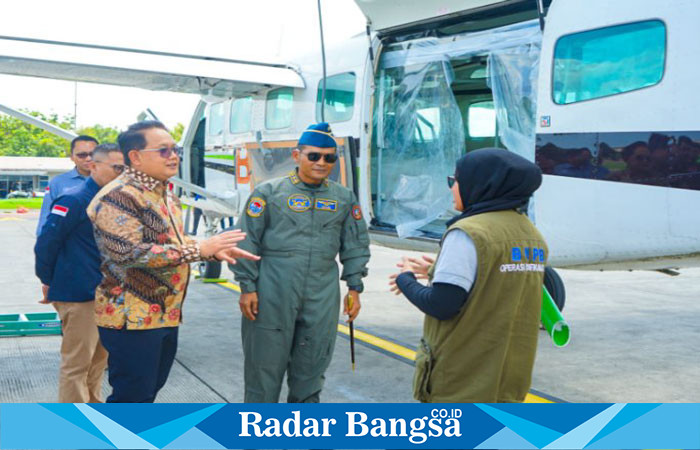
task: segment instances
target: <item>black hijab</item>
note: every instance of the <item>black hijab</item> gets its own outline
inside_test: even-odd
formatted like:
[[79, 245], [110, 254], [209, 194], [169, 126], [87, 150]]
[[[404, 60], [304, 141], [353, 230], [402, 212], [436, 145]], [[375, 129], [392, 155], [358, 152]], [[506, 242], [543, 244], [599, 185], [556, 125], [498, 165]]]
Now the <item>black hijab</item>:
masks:
[[504, 149], [492, 148], [486, 148], [473, 151], [459, 159], [456, 164], [455, 177], [459, 185], [459, 191], [462, 202], [465, 209], [462, 214], [452, 219], [447, 223], [448, 227], [459, 220], [471, 216], [487, 212], [519, 208], [526, 204], [531, 196], [542, 183], [542, 174], [540, 168], [535, 164], [522, 157]]

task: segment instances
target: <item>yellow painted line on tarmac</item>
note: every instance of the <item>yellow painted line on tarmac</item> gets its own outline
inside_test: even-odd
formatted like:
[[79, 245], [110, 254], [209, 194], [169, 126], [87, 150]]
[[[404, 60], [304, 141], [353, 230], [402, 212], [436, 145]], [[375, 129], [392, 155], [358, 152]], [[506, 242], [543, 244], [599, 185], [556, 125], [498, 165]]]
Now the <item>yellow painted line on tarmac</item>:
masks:
[[[354, 337], [358, 340], [389, 353], [396, 355], [410, 361], [415, 361], [416, 357], [416, 351], [401, 345], [360, 330], [354, 329]], [[525, 399], [525, 403], [555, 403], [551, 400], [532, 393], [528, 393]], [[218, 285], [240, 293], [240, 287], [232, 282], [219, 282]], [[349, 327], [339, 323], [337, 329], [341, 333], [349, 337]]]
[[[359, 340], [388, 352], [392, 353], [412, 361], [415, 361], [416, 357], [416, 352], [408, 348], [393, 342], [383, 339], [360, 330], [355, 329], [354, 333], [355, 339]], [[553, 403], [552, 401], [543, 397], [531, 393], [527, 393], [525, 401], [527, 403]], [[349, 327], [342, 324], [338, 324], [338, 331], [349, 336]]]
[[[214, 283], [226, 288], [240, 293], [241, 291], [239, 286], [231, 282], [226, 281], [220, 282]], [[200, 273], [198, 270], [194, 269], [190, 272], [196, 277], [200, 277]]]
[[219, 285], [229, 289], [240, 293], [241, 291], [239, 286], [233, 283], [229, 282], [219, 282], [221, 283], [216, 283]]
[[24, 221], [25, 219], [18, 218], [14, 217], [7, 217], [3, 218], [0, 218], [0, 222], [5, 221]]
[[531, 393], [528, 393], [525, 398], [524, 403], [554, 403], [554, 402], [550, 400], [536, 395]]
[[[356, 339], [381, 349], [392, 353], [412, 361], [415, 361], [416, 357], [416, 352], [408, 348], [390, 341], [383, 339], [360, 330], [355, 329], [354, 334], [355, 339]], [[342, 324], [338, 324], [338, 331], [349, 336], [349, 327]]]

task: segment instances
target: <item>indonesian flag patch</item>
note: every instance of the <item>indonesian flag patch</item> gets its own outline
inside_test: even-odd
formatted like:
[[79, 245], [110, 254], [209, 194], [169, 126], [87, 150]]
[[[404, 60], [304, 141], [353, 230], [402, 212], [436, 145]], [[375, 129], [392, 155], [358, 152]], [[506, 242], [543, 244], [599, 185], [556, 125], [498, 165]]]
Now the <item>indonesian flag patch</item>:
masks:
[[70, 209], [66, 207], [59, 205], [54, 205], [51, 211], [51, 214], [56, 214], [65, 217]]

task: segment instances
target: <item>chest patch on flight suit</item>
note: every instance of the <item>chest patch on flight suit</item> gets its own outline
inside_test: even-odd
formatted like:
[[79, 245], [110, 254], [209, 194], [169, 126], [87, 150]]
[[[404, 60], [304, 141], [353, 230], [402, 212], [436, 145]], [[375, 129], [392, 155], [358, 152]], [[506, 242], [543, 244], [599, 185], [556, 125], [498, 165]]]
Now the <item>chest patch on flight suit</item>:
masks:
[[292, 210], [296, 212], [303, 212], [309, 210], [311, 207], [311, 200], [306, 196], [302, 194], [294, 194], [288, 197], [288, 207]]
[[253, 197], [250, 201], [247, 210], [247, 214], [251, 217], [258, 218], [264, 211], [265, 205], [265, 201], [258, 197]]
[[363, 217], [361, 209], [359, 205], [354, 205], [352, 209], [352, 213], [353, 217], [357, 220], [362, 220]]
[[337, 206], [338, 202], [335, 200], [321, 199], [317, 199], [315, 205], [315, 209], [317, 210], [328, 211], [336, 212], [337, 210]]

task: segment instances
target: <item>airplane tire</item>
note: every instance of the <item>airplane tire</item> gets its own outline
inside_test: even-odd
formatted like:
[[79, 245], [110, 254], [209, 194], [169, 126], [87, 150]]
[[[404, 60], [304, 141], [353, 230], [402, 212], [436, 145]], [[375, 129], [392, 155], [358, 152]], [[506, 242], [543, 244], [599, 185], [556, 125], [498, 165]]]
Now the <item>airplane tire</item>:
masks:
[[565, 286], [559, 274], [550, 266], [545, 266], [544, 283], [545, 286], [560, 311], [563, 311], [565, 305], [566, 295]]
[[200, 273], [202, 278], [207, 279], [215, 279], [220, 278], [221, 273], [222, 269], [222, 263], [217, 261], [208, 261], [200, 263]]

